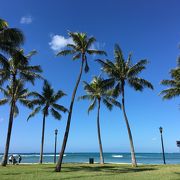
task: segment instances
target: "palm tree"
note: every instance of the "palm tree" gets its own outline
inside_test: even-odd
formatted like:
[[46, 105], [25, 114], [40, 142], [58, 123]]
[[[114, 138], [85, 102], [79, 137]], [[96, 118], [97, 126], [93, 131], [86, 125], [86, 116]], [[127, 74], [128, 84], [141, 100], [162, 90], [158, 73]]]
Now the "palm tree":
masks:
[[[17, 54], [17, 49], [22, 43], [23, 45], [24, 40], [24, 36], [22, 32], [19, 29], [15, 28], [9, 28], [8, 24], [5, 20], [1, 19], [0, 20], [0, 51], [4, 52], [5, 53], [11, 54], [11, 55], [15, 53], [16, 52]], [[5, 58], [0, 52], [0, 59], [1, 57]]]
[[121, 107], [120, 103], [115, 100], [115, 99], [111, 97], [111, 93], [110, 88], [114, 85], [114, 81], [111, 79], [104, 80], [103, 78], [95, 76], [90, 84], [84, 81], [84, 88], [87, 94], [83, 96], [79, 97], [79, 99], [88, 100], [92, 101], [88, 109], [88, 113], [95, 108], [98, 103], [97, 120], [98, 139], [99, 144], [100, 154], [100, 163], [103, 164], [104, 164], [103, 150], [102, 146], [100, 128], [100, 110], [101, 102], [103, 102], [110, 111], [114, 105]]
[[42, 165], [43, 155], [44, 140], [45, 126], [45, 120], [49, 113], [50, 112], [54, 118], [60, 120], [61, 118], [61, 114], [57, 111], [67, 112], [68, 110], [63, 106], [59, 104], [57, 104], [57, 102], [61, 97], [65, 96], [65, 94], [64, 92], [60, 90], [56, 92], [54, 92], [54, 90], [51, 86], [47, 81], [44, 81], [43, 90], [41, 94], [34, 92], [31, 93], [31, 97], [32, 96], [36, 98], [29, 102], [32, 106], [36, 105], [37, 107], [33, 110], [31, 114], [29, 115], [28, 120], [34, 116], [41, 110], [42, 110], [43, 115], [42, 134], [41, 144], [40, 157], [39, 163], [41, 163]]
[[[33, 85], [36, 78], [41, 78], [40, 74], [42, 71], [40, 66], [33, 66], [29, 65], [29, 61], [30, 61], [32, 56], [37, 52], [35, 51], [33, 51], [28, 54], [29, 55], [24, 56], [23, 50], [20, 50], [17, 54], [15, 53], [9, 60], [5, 59], [0, 59], [0, 65], [2, 66], [0, 69], [0, 83], [4, 83], [5, 81], [9, 81], [12, 87], [13, 87], [12, 92], [13, 90], [12, 101], [12, 107], [13, 109], [15, 98], [16, 81], [19, 79], [24, 80], [24, 83], [28, 81], [30, 81]], [[13, 122], [13, 118], [10, 118], [9, 120], [7, 137], [6, 142], [4, 157], [2, 163], [3, 166], [6, 166], [9, 148], [10, 141], [11, 135], [12, 126]]]
[[1, 87], [0, 88], [1, 91], [4, 95], [6, 97], [0, 100], [0, 105], [5, 105], [3, 104], [9, 103], [10, 105], [9, 123], [8, 127], [7, 138], [5, 149], [5, 151], [2, 163], [3, 166], [6, 166], [7, 162], [9, 148], [10, 142], [11, 133], [13, 124], [13, 119], [19, 114], [19, 110], [17, 104], [17, 102], [19, 102], [23, 105], [28, 106], [26, 107], [31, 107], [28, 103], [27, 98], [29, 95], [28, 89], [25, 89], [24, 86], [24, 82], [19, 80], [15, 80], [15, 82], [10, 84], [10, 85], [11, 86], [7, 85], [6, 89], [5, 89]]
[[[66, 128], [63, 140], [62, 148], [61, 149], [57, 163], [55, 170], [56, 172], [60, 172], [61, 170], [61, 166], [65, 150], [69, 132], [71, 122], [71, 118], [73, 109], [74, 101], [79, 83], [81, 79], [83, 69], [86, 71], [84, 72], [88, 72], [89, 69], [87, 61], [87, 55], [91, 55], [95, 54], [100, 55], [105, 55], [107, 54], [103, 51], [92, 49], [91, 48], [93, 44], [96, 40], [94, 37], [88, 37], [86, 33], [79, 33], [69, 32], [69, 37], [72, 38], [73, 42], [72, 44], [67, 44], [68, 49], [61, 51], [57, 54], [58, 56], [62, 55], [64, 56], [69, 55], [73, 55], [73, 60], [80, 59], [81, 59], [81, 63], [80, 72], [74, 89], [73, 92], [69, 109], [69, 112], [67, 121]], [[85, 62], [85, 66], [84, 68], [84, 64]]]
[[97, 60], [102, 66], [103, 71], [107, 73], [109, 77], [114, 78], [114, 79], [116, 83], [113, 94], [114, 94], [114, 97], [118, 97], [121, 92], [122, 96], [121, 102], [122, 106], [122, 109], [124, 117], [128, 132], [130, 143], [131, 152], [132, 164], [133, 166], [137, 166], [133, 141], [132, 135], [127, 115], [125, 109], [125, 85], [128, 84], [137, 91], [142, 91], [144, 87], [149, 87], [147, 88], [153, 89], [153, 87], [151, 83], [146, 80], [139, 77], [138, 76], [140, 72], [146, 68], [145, 65], [147, 64], [147, 60], [141, 60], [137, 63], [134, 65], [132, 65], [131, 60], [131, 53], [129, 56], [127, 60], [127, 62], [124, 58], [121, 50], [119, 46], [119, 45], [116, 44], [114, 50], [114, 54], [115, 62], [113, 63], [112, 61], [108, 60], [104, 61], [99, 59]]
[[167, 89], [160, 92], [162, 93], [159, 94], [163, 95], [163, 99], [172, 99], [172, 98], [180, 95], [180, 57], [178, 60], [177, 66], [176, 68], [171, 70], [170, 73], [170, 75], [172, 79], [170, 80], [163, 80], [162, 79], [161, 84], [166, 86], [170, 86], [171, 87]]

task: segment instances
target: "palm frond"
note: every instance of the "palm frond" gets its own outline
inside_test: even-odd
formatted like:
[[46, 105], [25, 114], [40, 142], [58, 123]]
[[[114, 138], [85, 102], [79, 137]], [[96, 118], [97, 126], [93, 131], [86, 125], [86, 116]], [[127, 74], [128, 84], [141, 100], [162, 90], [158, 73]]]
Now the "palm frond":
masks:
[[14, 117], [17, 117], [19, 113], [19, 110], [16, 104], [14, 107]]
[[71, 55], [75, 53], [77, 51], [73, 50], [63, 50], [59, 52], [58, 51], [57, 56], [61, 56], [62, 54], [62, 56]]
[[4, 40], [1, 42], [8, 42], [9, 44], [10, 50], [11, 50], [16, 47], [19, 47], [22, 43], [23, 45], [24, 40], [24, 36], [21, 30], [20, 30], [16, 28], [7, 28], [3, 30], [0, 33], [0, 39]]
[[106, 99], [103, 99], [103, 102], [108, 109], [111, 110], [112, 110], [113, 105]]
[[27, 120], [28, 120], [33, 117], [38, 113], [39, 113], [39, 112], [41, 109], [41, 107], [39, 106], [35, 108], [28, 117]]
[[4, 98], [0, 100], [0, 106], [6, 104], [9, 100], [6, 98]]
[[135, 77], [131, 78], [128, 80], [129, 85], [131, 86], [136, 90], [142, 91], [144, 87], [146, 87], [152, 89], [153, 89], [153, 85], [148, 81], [144, 79]]
[[96, 55], [103, 55], [107, 56], [107, 53], [105, 51], [93, 49], [88, 49], [87, 52], [88, 54], [93, 55], [93, 54]]
[[93, 110], [95, 108], [97, 104], [97, 100], [95, 98], [92, 103], [90, 105], [88, 109], [88, 115], [89, 113], [89, 112]]
[[106, 97], [106, 99], [109, 103], [118, 107], [121, 108], [121, 103], [115, 100], [114, 98], [110, 97]]
[[101, 86], [103, 91], [107, 91], [108, 90], [114, 86], [115, 82], [113, 78], [109, 78], [109, 79], [102, 80]]
[[163, 95], [163, 99], [171, 99], [177, 96], [180, 96], [180, 88], [171, 88], [161, 91], [160, 95]]
[[77, 50], [77, 47], [73, 44], [67, 44], [67, 47], [74, 49], [72, 50]]
[[88, 94], [89, 95], [85, 95], [78, 97], [78, 100], [92, 100], [93, 98], [93, 96]]
[[56, 119], [60, 120], [61, 118], [61, 114], [53, 108], [50, 109], [52, 110], [50, 110], [53, 117]]
[[83, 81], [85, 91], [86, 90], [89, 94], [90, 92], [90, 94], [95, 92], [96, 91], [92, 88], [94, 87], [90, 87], [92, 86], [85, 81]]
[[89, 68], [88, 63], [86, 58], [85, 63], [85, 67], [84, 70], [86, 74], [89, 70]]
[[34, 91], [30, 93], [30, 96], [32, 96], [39, 99], [40, 100], [44, 100], [44, 97], [40, 94], [37, 92]]
[[52, 105], [53, 107], [54, 108], [65, 113], [66, 112], [68, 112], [68, 109], [61, 105], [57, 104], [54, 104]]
[[141, 60], [133, 66], [128, 69], [127, 76], [130, 77], [138, 75], [140, 72], [146, 68], [145, 65], [149, 62], [145, 59], [143, 60]]
[[171, 86], [176, 86], [176, 81], [174, 80], [162, 80], [161, 83], [162, 85]]
[[94, 37], [90, 37], [87, 42], [86, 46], [86, 50], [87, 50], [91, 47], [94, 42], [96, 42], [96, 39]]
[[27, 107], [31, 109], [35, 106], [34, 105], [30, 100], [24, 98], [20, 98], [19, 101], [22, 105]]
[[55, 102], [64, 96], [66, 96], [66, 94], [62, 91], [60, 90], [55, 94], [54, 95], [52, 98], [54, 102]]
[[33, 50], [27, 54], [26, 57], [28, 59], [29, 59], [33, 56], [37, 54], [37, 51], [35, 50]]
[[76, 53], [78, 54], [74, 55], [72, 59], [74, 60], [82, 58], [81, 57], [81, 53]]
[[119, 45], [117, 44], [115, 44], [114, 49], [114, 56], [117, 63], [124, 63], [124, 60], [122, 51]]

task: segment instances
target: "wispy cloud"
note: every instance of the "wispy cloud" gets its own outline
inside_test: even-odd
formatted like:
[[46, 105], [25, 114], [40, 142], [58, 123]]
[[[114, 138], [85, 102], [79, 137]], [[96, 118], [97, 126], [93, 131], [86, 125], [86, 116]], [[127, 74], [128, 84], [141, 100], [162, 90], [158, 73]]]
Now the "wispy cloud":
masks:
[[0, 122], [1, 124], [4, 120], [4, 118], [0, 118]]
[[104, 50], [104, 48], [106, 44], [104, 43], [99, 42], [95, 42], [91, 47], [91, 49], [100, 50]]
[[[104, 43], [98, 42], [96, 42], [93, 44], [92, 45], [90, 48], [90, 49], [99, 50], [104, 50], [106, 44]], [[93, 54], [94, 58], [98, 55], [94, 54]]]
[[21, 17], [20, 22], [22, 24], [31, 24], [33, 20], [32, 16], [28, 15], [30, 16], [25, 16]]
[[55, 52], [57, 52], [64, 49], [65, 48], [67, 44], [73, 44], [73, 42], [72, 38], [65, 38], [64, 36], [58, 35], [51, 35], [51, 41], [49, 43], [51, 49]]
[[153, 136], [152, 141], [156, 141], [157, 139], [158, 138], [154, 137]]

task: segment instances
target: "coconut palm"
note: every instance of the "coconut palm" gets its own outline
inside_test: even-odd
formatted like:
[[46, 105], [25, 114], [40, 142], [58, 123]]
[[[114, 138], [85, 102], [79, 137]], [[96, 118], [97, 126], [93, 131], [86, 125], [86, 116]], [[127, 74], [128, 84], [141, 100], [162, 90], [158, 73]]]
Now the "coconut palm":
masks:
[[9, 85], [7, 85], [6, 89], [0, 87], [1, 92], [4, 94], [4, 98], [0, 100], [0, 105], [5, 105], [3, 104], [9, 103], [10, 107], [9, 122], [7, 134], [7, 139], [6, 143], [4, 156], [3, 159], [2, 164], [4, 167], [7, 163], [8, 154], [10, 142], [11, 133], [13, 124], [13, 119], [19, 114], [19, 110], [17, 104], [19, 102], [23, 105], [28, 106], [26, 107], [31, 107], [28, 103], [27, 98], [29, 95], [28, 89], [24, 88], [24, 82], [19, 80], [15, 80], [14, 82]]
[[[1, 52], [11, 54], [11, 55], [15, 53], [16, 52], [17, 54], [17, 49], [24, 41], [24, 36], [23, 34], [19, 29], [15, 28], [9, 28], [8, 24], [5, 20], [1, 19], [0, 20], [0, 50]], [[5, 58], [0, 52], [0, 58]]]
[[40, 157], [39, 163], [42, 163], [43, 159], [43, 154], [44, 140], [45, 126], [45, 122], [46, 118], [49, 114], [50, 113], [54, 118], [59, 120], [61, 119], [61, 115], [59, 111], [66, 112], [68, 111], [65, 107], [57, 103], [58, 100], [62, 98], [65, 94], [64, 92], [60, 90], [56, 92], [54, 92], [54, 90], [51, 86], [47, 81], [44, 81], [43, 90], [41, 94], [40, 94], [36, 92], [32, 92], [31, 95], [32, 96], [35, 98], [29, 102], [32, 106], [36, 105], [37, 107], [33, 110], [31, 114], [29, 115], [28, 120], [34, 116], [41, 111], [42, 111], [43, 115], [42, 134], [41, 144]]
[[122, 105], [122, 109], [124, 117], [128, 132], [130, 143], [131, 152], [132, 164], [133, 166], [137, 166], [133, 141], [132, 135], [128, 119], [125, 108], [125, 85], [128, 84], [137, 91], [141, 91], [146, 87], [153, 89], [153, 87], [151, 83], [146, 80], [141, 78], [138, 76], [140, 72], [146, 68], [145, 65], [147, 64], [147, 60], [143, 60], [137, 61], [139, 62], [134, 65], [132, 65], [131, 60], [131, 53], [129, 56], [127, 60], [127, 62], [124, 58], [121, 50], [119, 46], [119, 45], [116, 44], [114, 50], [114, 54], [115, 62], [109, 61], [111, 60], [106, 60], [104, 61], [99, 59], [97, 60], [102, 66], [103, 71], [106, 72], [109, 77], [114, 78], [114, 79], [116, 83], [113, 94], [114, 94], [114, 97], [118, 97], [121, 92], [122, 96], [121, 103]]
[[180, 57], [178, 60], [177, 66], [176, 68], [171, 70], [170, 72], [171, 80], [162, 80], [161, 83], [163, 85], [171, 87], [167, 89], [160, 92], [162, 93], [159, 94], [163, 95], [163, 99], [172, 99], [174, 97], [180, 96]]
[[100, 128], [100, 110], [101, 102], [103, 102], [110, 111], [114, 105], [121, 107], [120, 103], [115, 100], [115, 99], [111, 97], [111, 93], [110, 88], [114, 85], [114, 81], [111, 79], [104, 80], [103, 78], [95, 76], [90, 84], [84, 81], [84, 88], [87, 94], [80, 97], [79, 98], [79, 99], [88, 100], [92, 101], [88, 109], [88, 113], [92, 110], [98, 105], [97, 118], [97, 125], [98, 137], [100, 156], [100, 163], [103, 164], [104, 164], [103, 150], [102, 146]]
[[[72, 38], [73, 43], [69, 44], [67, 44], [67, 49], [65, 50], [60, 51], [57, 55], [59, 56], [63, 55], [64, 56], [69, 55], [73, 55], [73, 60], [80, 59], [81, 61], [80, 73], [79, 73], [74, 90], [73, 91], [73, 92], [69, 109], [69, 112], [67, 121], [66, 128], [63, 140], [62, 148], [61, 149], [57, 163], [55, 170], [58, 172], [62, 171], [61, 170], [61, 166], [65, 150], [69, 132], [71, 122], [71, 118], [73, 109], [74, 101], [76, 94], [76, 93], [82, 74], [84, 68], [85, 72], [88, 72], [89, 68], [87, 60], [87, 55], [95, 55], [93, 54], [101, 55], [105, 55], [107, 54], [103, 51], [98, 50], [94, 49], [91, 48], [93, 44], [96, 40], [94, 37], [88, 37], [86, 33], [79, 33], [69, 32], [69, 37]], [[85, 67], [84, 65], [85, 63]]]
[[[12, 86], [13, 87], [12, 92], [14, 94], [12, 97], [12, 104], [14, 104], [14, 99], [15, 93], [16, 85], [15, 81], [19, 79], [24, 80], [24, 83], [28, 81], [30, 81], [33, 85], [36, 78], [41, 78], [40, 74], [42, 71], [40, 66], [31, 66], [30, 63], [31, 58], [36, 52], [37, 51], [33, 51], [28, 54], [29, 55], [24, 56], [23, 50], [18, 51], [20, 52], [14, 54], [9, 60], [5, 59], [0, 59], [0, 66], [1, 64], [0, 73], [0, 83], [4, 83], [5, 81], [9, 81], [10, 86]], [[2, 163], [3, 166], [6, 166], [7, 162], [7, 158], [9, 149], [9, 145], [11, 136], [12, 124], [14, 124], [10, 121], [9, 121], [7, 137], [6, 142], [6, 144], [4, 156]], [[12, 120], [14, 119], [9, 119]]]

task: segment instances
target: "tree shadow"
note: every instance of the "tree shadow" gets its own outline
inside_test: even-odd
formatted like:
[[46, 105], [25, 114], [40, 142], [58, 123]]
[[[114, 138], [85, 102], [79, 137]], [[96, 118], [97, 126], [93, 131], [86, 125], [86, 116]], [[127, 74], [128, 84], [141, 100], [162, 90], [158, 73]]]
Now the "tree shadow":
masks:
[[85, 172], [99, 172], [116, 173], [130, 173], [137, 172], [148, 171], [157, 170], [157, 168], [153, 167], [137, 167], [135, 168], [131, 167], [115, 166], [100, 166], [102, 165], [98, 166], [86, 166], [88, 165], [84, 166], [80, 165], [81, 166], [73, 166], [68, 167], [68, 166], [62, 168], [66, 171], [64, 172], [66, 172], [84, 171]]
[[23, 173], [19, 172], [10, 172], [6, 173], [3, 173], [1, 174], [6, 176], [6, 175], [10, 176], [8, 175], [12, 176], [10, 175], [14, 176], [15, 175], [16, 176], [24, 174], [33, 174], [31, 172], [27, 172]]

